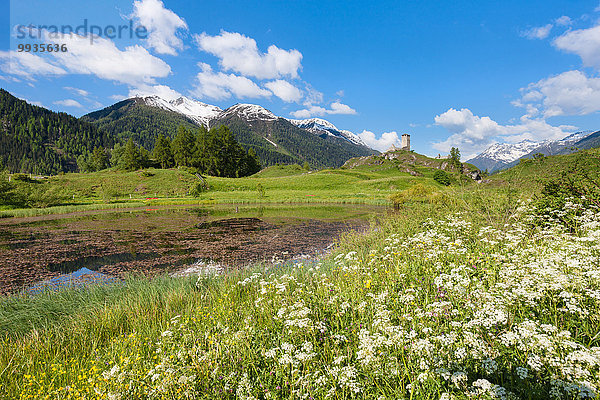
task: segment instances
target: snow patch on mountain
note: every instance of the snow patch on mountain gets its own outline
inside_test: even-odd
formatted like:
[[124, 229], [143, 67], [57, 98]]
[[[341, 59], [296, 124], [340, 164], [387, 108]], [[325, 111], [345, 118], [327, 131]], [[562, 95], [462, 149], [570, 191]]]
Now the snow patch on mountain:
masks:
[[265, 137], [264, 138], [264, 139], [275, 147], [278, 147], [278, 145], [274, 142]]
[[300, 128], [317, 135], [326, 135], [341, 138], [351, 142], [352, 143], [368, 147], [364, 141], [359, 136], [348, 130], [341, 130], [339, 129], [329, 121], [319, 118], [311, 118], [302, 120], [289, 119], [290, 122]]
[[501, 161], [505, 163], [510, 163], [529, 153], [540, 145], [542, 143], [528, 140], [523, 141], [515, 144], [503, 143], [497, 143], [492, 145], [476, 157], [474, 158], [487, 158], [496, 161]]
[[219, 115], [222, 110], [218, 107], [200, 102], [183, 96], [169, 101], [157, 96], [150, 96], [142, 98], [145, 105], [179, 113], [184, 115], [196, 123], [203, 126], [208, 127], [209, 121]]
[[251, 104], [237, 104], [221, 112], [218, 116], [218, 118], [222, 118], [234, 115], [236, 115], [242, 119], [248, 121], [274, 121], [278, 119], [278, 117], [270, 111], [260, 106]]

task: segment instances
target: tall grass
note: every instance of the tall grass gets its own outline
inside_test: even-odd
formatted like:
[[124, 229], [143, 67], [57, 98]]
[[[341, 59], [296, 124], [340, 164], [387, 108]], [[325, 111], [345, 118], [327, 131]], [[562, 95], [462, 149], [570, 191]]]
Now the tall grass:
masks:
[[511, 189], [499, 194], [477, 189], [456, 194], [442, 202], [406, 203], [401, 210], [376, 223], [367, 235], [349, 234], [343, 237], [335, 253], [318, 264], [260, 265], [218, 276], [208, 275], [195, 280], [188, 278], [132, 279], [120, 285], [2, 300], [0, 318], [4, 334], [0, 348], [0, 386], [6, 398], [169, 398], [287, 398], [420, 398], [520, 398], [531, 399], [596, 397], [600, 363], [598, 306], [600, 253], [598, 209], [581, 210], [579, 229], [575, 236], [553, 221], [538, 225], [524, 202], [517, 201]]

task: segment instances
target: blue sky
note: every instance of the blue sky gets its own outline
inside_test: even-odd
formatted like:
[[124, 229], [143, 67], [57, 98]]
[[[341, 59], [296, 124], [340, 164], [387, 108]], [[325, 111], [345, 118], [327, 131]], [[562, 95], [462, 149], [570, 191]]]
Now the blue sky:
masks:
[[[242, 1], [194, 2], [174, 0], [52, 1], [10, 1], [10, 21], [3, 20], [0, 35], [0, 86], [31, 102], [79, 116], [136, 94], [158, 94], [164, 97], [183, 95], [224, 108], [239, 102], [259, 104], [286, 118], [322, 117], [342, 128], [355, 132], [376, 149], [386, 149], [403, 133], [410, 133], [414, 150], [431, 155], [448, 152], [451, 146], [459, 147], [465, 159], [493, 143], [559, 138], [577, 130], [600, 129], [600, 5], [597, 0], [559, 1], [381, 1]], [[89, 26], [143, 25], [150, 33], [144, 37], [97, 38], [83, 37], [50, 38], [50, 28], [41, 28], [42, 39], [18, 38], [15, 26], [81, 25], [87, 18]], [[67, 43], [68, 52], [48, 54], [16, 52], [18, 44]]]

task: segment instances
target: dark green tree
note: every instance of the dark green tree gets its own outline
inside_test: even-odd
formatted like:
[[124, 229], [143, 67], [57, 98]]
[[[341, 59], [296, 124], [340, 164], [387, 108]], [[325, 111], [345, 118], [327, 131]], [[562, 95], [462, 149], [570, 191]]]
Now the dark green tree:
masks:
[[171, 168], [174, 164], [173, 154], [171, 148], [171, 141], [167, 138], [164, 135], [160, 134], [157, 139], [152, 153], [152, 157], [160, 164], [161, 168]]
[[173, 158], [177, 166], [191, 166], [194, 164], [196, 156], [196, 150], [195, 145], [196, 139], [191, 131], [182, 126], [179, 126], [177, 134], [173, 140], [172, 145]]
[[120, 158], [118, 166], [121, 169], [127, 170], [129, 171], [138, 169], [142, 167], [142, 161], [140, 151], [131, 138], [125, 146], [123, 153]]
[[462, 164], [460, 160], [461, 159], [461, 155], [459, 149], [455, 147], [452, 147], [450, 153], [450, 161], [451, 163], [460, 174], [462, 171]]
[[106, 151], [103, 147], [94, 147], [94, 150], [91, 156], [91, 165], [94, 171], [99, 171], [108, 168], [110, 165], [108, 155]]
[[[247, 158], [247, 171], [246, 175], [251, 175], [256, 173], [260, 171], [262, 168], [260, 160], [258, 156], [253, 148], [248, 149]], [[310, 170], [310, 167], [306, 168]], [[307, 162], [305, 164], [308, 166]]]
[[89, 154], [83, 154], [78, 156], [76, 160], [79, 172], [92, 172], [93, 168], [91, 164], [91, 158]]

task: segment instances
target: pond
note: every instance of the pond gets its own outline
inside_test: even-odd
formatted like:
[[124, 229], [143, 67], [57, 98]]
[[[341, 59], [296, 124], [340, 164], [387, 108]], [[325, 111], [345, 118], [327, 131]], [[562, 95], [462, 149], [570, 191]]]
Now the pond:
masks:
[[256, 205], [176, 206], [84, 212], [70, 214], [6, 219], [0, 220], [0, 293], [4, 294], [16, 291], [35, 283], [85, 269], [110, 277], [121, 277], [129, 273], [141, 273], [149, 276], [190, 270], [190, 266], [204, 263], [215, 263], [225, 269], [238, 267], [265, 260], [314, 257], [326, 251], [344, 232], [367, 229], [372, 218], [386, 212], [384, 207], [356, 205], [312, 205]]

